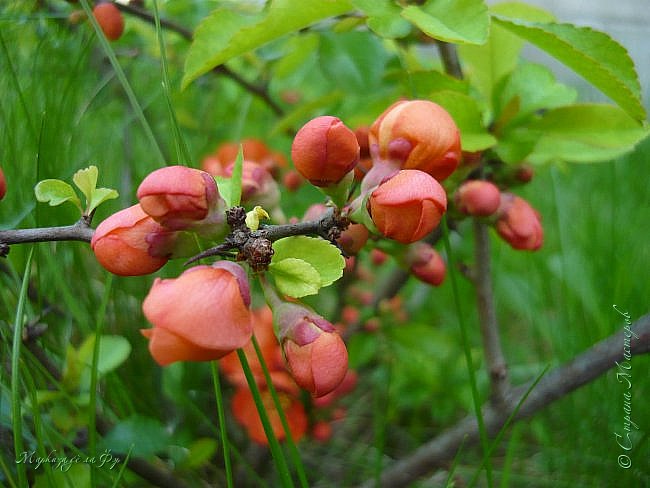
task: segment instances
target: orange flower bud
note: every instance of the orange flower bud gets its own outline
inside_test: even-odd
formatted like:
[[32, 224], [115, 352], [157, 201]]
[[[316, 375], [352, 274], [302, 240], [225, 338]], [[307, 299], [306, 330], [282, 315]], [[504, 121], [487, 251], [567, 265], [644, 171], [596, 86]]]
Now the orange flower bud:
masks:
[[175, 279], [156, 279], [142, 306], [146, 319], [153, 324], [153, 328], [141, 330], [142, 334], [150, 339], [149, 349], [155, 361], [162, 366], [178, 361], [204, 361], [218, 359], [235, 350], [242, 347], [250, 340], [252, 333], [251, 313], [249, 309], [250, 301], [250, 291], [245, 271], [237, 264], [227, 261], [220, 261], [210, 266], [201, 265], [188, 269]]
[[372, 193], [368, 202], [368, 209], [374, 223], [383, 235], [403, 243], [410, 243], [421, 239], [438, 226], [443, 214], [446, 210], [447, 200], [445, 192], [441, 185], [432, 177], [426, 173], [416, 170], [402, 170], [380, 185]]
[[6, 184], [6, 180], [3, 172], [1, 166], [0, 168], [0, 200], [5, 197], [7, 187]]
[[416, 243], [410, 247], [406, 255], [406, 263], [409, 267], [409, 271], [422, 282], [435, 286], [439, 286], [444, 280], [446, 273], [446, 269], [445, 262], [437, 251], [429, 243]]
[[292, 159], [297, 170], [315, 186], [324, 187], [340, 182], [346, 174], [350, 172], [358, 162], [360, 149], [355, 134], [336, 117], [328, 116], [322, 116], [311, 120], [300, 129], [294, 139], [292, 146]]
[[125, 276], [133, 276], [153, 273], [162, 267], [168, 260], [175, 237], [175, 233], [163, 227], [146, 214], [138, 204], [118, 212], [105, 219], [96, 229], [90, 243], [97, 259], [104, 268], [115, 274]]
[[312, 427], [311, 432], [311, 436], [316, 440], [320, 442], [326, 442], [331, 438], [332, 434], [332, 427], [330, 422], [322, 421], [317, 421]]
[[427, 173], [441, 181], [450, 175], [458, 165], [461, 157], [460, 134], [456, 124], [446, 110], [432, 102], [424, 100], [398, 101], [380, 115], [370, 128], [369, 138], [371, 153], [382, 160], [398, 162], [402, 169], [417, 169]]
[[343, 341], [337, 333], [331, 323], [301, 304], [284, 302], [274, 306], [273, 312], [277, 330], [289, 369], [297, 384], [311, 393], [315, 397], [322, 396], [332, 391], [341, 383], [347, 372], [348, 360], [347, 350]]
[[294, 170], [290, 170], [284, 174], [282, 180], [285, 187], [291, 192], [297, 191], [304, 181], [302, 177], [298, 172]]
[[337, 241], [343, 250], [349, 255], [355, 255], [361, 250], [368, 240], [369, 233], [366, 227], [362, 224], [353, 224], [355, 223], [349, 225], [347, 229], [343, 231]]
[[210, 224], [217, 225], [223, 224], [225, 217], [223, 213], [225, 204], [219, 195], [216, 183], [213, 177], [203, 171], [183, 166], [169, 166], [154, 171], [147, 176], [138, 187], [137, 194], [142, 209], [161, 225], [173, 230], [181, 230]]
[[537, 250], [543, 245], [543, 231], [540, 214], [525, 200], [520, 197], [507, 193], [503, 193], [501, 197], [501, 205], [498, 212], [499, 217], [496, 223], [496, 229], [499, 235], [515, 249], [522, 250]]
[[497, 186], [490, 182], [482, 180], [471, 180], [463, 183], [457, 190], [454, 196], [454, 201], [460, 212], [473, 216], [488, 216], [494, 214], [498, 209], [501, 201], [500, 192]]
[[[268, 441], [255, 403], [251, 392], [245, 385], [237, 389], [232, 399], [232, 409], [235, 420], [245, 427], [250, 438], [261, 445], [268, 445]], [[282, 392], [278, 392], [279, 401], [283, 409], [293, 440], [297, 442], [305, 435], [308, 425], [307, 415], [302, 404], [299, 399]], [[269, 390], [261, 389], [262, 401], [273, 431], [278, 441], [283, 441], [286, 435], [278, 412]]]
[[105, 35], [109, 40], [114, 41], [120, 38], [124, 29], [124, 19], [119, 9], [112, 2], [98, 3], [93, 9], [93, 14]]

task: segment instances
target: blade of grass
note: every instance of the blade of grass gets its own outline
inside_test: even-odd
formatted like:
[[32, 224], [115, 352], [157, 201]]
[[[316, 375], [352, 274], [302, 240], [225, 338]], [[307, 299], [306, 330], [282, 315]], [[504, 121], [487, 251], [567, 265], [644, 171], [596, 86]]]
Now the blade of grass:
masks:
[[452, 463], [451, 467], [450, 467], [447, 479], [444, 485], [446, 487], [453, 487], [454, 485], [453, 481], [453, 476], [455, 471], [458, 466], [463, 448], [467, 437], [465, 436], [460, 444]]
[[[95, 338], [93, 349], [92, 365], [91, 368], [88, 417], [88, 447], [91, 458], [95, 458], [96, 454], [97, 438], [96, 423], [98, 370], [101, 340], [104, 325], [106, 317], [106, 309], [111, 295], [113, 279], [112, 273], [107, 273], [107, 278], [105, 283], [104, 292], [97, 314], [95, 322], [96, 323]], [[91, 466], [90, 474], [91, 482], [91, 486], [96, 486], [95, 473], [95, 467]]]
[[160, 161], [160, 164], [164, 164], [166, 159], [158, 143], [130, 84], [116, 57], [115, 53], [96, 20], [89, 5], [88, 0], [80, 0], [81, 5], [89, 20], [92, 24], [98, 39], [110, 62], [134, 111], [136, 116], [140, 122], [147, 138]]
[[499, 444], [509, 425], [513, 421], [526, 399], [535, 387], [550, 368], [548, 364], [527, 390], [526, 392], [518, 402], [516, 406], [506, 420], [504, 424], [490, 445], [487, 452], [484, 456], [483, 461], [468, 484], [469, 487], [474, 486], [483, 467], [488, 465], [490, 456]]
[[507, 488], [509, 484], [510, 480], [510, 472], [513, 460], [518, 447], [519, 447], [519, 428], [520, 424], [516, 424], [513, 428], [513, 432], [509, 442], [504, 461], [502, 472], [502, 476], [500, 482], [500, 488]]
[[287, 419], [274, 386], [260, 347], [255, 335], [252, 335], [252, 342], [258, 359], [261, 365], [265, 379], [281, 421], [283, 428], [285, 432], [290, 454], [299, 479], [300, 483], [303, 488], [307, 488], [309, 485], [301, 458], [290, 430]]
[[276, 465], [283, 487], [293, 487], [294, 484], [289, 472], [286, 460], [271, 426], [267, 413], [262, 400], [260, 392], [244, 352], [242, 349], [238, 349], [237, 354], [256, 405], [271, 451], [272, 456]]
[[[37, 451], [39, 456], [44, 459], [47, 459], [47, 455], [43, 433], [43, 424], [41, 421], [40, 408], [38, 402], [36, 389], [33, 378], [28, 368], [24, 368], [23, 375], [27, 390], [30, 397], [31, 409], [31, 413], [33, 417], [34, 430], [37, 441]], [[54, 487], [56, 485], [52, 468], [49, 463], [43, 463], [46, 477], [50, 486]]]
[[158, 0], [152, 0], [156, 33], [158, 40], [161, 58], [162, 83], [163, 93], [169, 113], [174, 142], [177, 156], [177, 160], [181, 164], [188, 166], [191, 164], [191, 158], [185, 141], [180, 130], [175, 112], [173, 106], [170, 93], [170, 83], [168, 65], [166, 54], [166, 50], [164, 41], [163, 30], [161, 26], [158, 4]]
[[224, 411], [223, 398], [218, 370], [218, 363], [215, 361], [211, 361], [211, 366], [218, 416], [219, 425], [221, 436], [220, 436], [222, 445], [227, 484], [227, 488], [233, 488], [233, 483], [232, 471], [228, 437]]
[[455, 307], [458, 320], [464, 354], [468, 370], [474, 410], [478, 425], [481, 444], [484, 456], [484, 463], [487, 459], [486, 468], [486, 475], [488, 487], [492, 487], [492, 473], [491, 464], [489, 461], [489, 440], [483, 417], [477, 384], [476, 375], [472, 360], [467, 327], [461, 305], [456, 273], [457, 269], [449, 238], [449, 232], [446, 215], [442, 221], [443, 240], [449, 264], [450, 276]]
[[113, 483], [112, 488], [118, 488], [119, 484], [119, 483], [124, 475], [125, 472], [134, 446], [132, 445], [131, 445], [122, 462], [122, 464], [116, 478], [115, 478]]
[[[14, 332], [12, 348], [11, 375], [12, 415], [12, 423], [14, 442], [14, 449], [15, 459], [18, 460], [24, 451], [22, 427], [22, 417], [20, 387], [20, 374], [19, 370], [20, 364], [23, 326], [23, 314], [27, 297], [28, 287], [34, 249], [32, 245], [29, 252], [21, 286], [16, 312], [14, 324]], [[25, 463], [17, 463], [18, 483], [19, 486], [27, 486], [26, 468]]]

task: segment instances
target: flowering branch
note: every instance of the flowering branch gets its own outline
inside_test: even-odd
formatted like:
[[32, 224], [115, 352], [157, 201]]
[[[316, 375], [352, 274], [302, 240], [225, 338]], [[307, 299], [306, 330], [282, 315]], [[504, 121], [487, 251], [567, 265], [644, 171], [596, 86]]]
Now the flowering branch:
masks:
[[[519, 420], [533, 415], [546, 406], [599, 377], [624, 359], [626, 352], [623, 345], [629, 339], [629, 353], [633, 356], [650, 353], [650, 314], [646, 314], [628, 328], [633, 334], [629, 333], [627, 327], [596, 344], [564, 365], [556, 368], [544, 376], [530, 393], [517, 412], [513, 420]], [[479, 438], [478, 424], [474, 415], [469, 415], [452, 427], [418, 448], [412, 453], [383, 471], [380, 485], [390, 487], [405, 486], [433, 469], [446, 463], [453, 459], [461, 445], [466, 446], [477, 442]], [[515, 388], [503, 408], [489, 403], [483, 407], [483, 417], [486, 429], [493, 435], [501, 430], [531, 387], [533, 381]], [[364, 487], [377, 486], [375, 479], [360, 485]]]

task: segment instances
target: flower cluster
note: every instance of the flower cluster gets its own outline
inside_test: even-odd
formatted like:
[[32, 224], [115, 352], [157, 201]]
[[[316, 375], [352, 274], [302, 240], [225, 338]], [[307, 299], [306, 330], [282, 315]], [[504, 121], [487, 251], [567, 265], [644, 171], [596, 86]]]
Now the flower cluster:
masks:
[[[315, 438], [322, 440], [331, 434], [331, 419], [326, 408], [331, 407], [337, 399], [352, 390], [356, 381], [356, 375], [349, 370], [338, 386], [327, 394], [311, 400], [310, 416], [308, 414], [300, 394], [300, 388], [287, 370], [282, 351], [274, 332], [272, 311], [268, 306], [252, 311], [253, 329], [261, 354], [285, 415], [292, 438], [297, 442], [310, 430]], [[227, 380], [236, 388], [232, 400], [232, 410], [234, 417], [246, 430], [250, 438], [260, 444], [267, 445], [268, 441], [249, 386], [247, 382], [237, 354], [233, 352], [219, 360], [221, 370]], [[242, 348], [261, 395], [274, 435], [281, 441], [286, 438], [286, 434], [266, 380], [263, 368], [252, 342]], [[343, 410], [339, 407], [336, 411], [335, 419], [340, 419]]]
[[223, 235], [226, 229], [224, 212], [225, 204], [219, 193], [214, 179], [206, 172], [182, 166], [168, 166], [150, 173], [142, 182], [137, 190], [138, 204], [117, 212], [100, 223], [93, 236], [91, 246], [99, 262], [109, 271], [117, 275], [132, 276], [152, 273], [158, 270], [172, 257], [179, 257], [196, 250], [190, 233], [197, 233], [203, 236], [216, 237]]

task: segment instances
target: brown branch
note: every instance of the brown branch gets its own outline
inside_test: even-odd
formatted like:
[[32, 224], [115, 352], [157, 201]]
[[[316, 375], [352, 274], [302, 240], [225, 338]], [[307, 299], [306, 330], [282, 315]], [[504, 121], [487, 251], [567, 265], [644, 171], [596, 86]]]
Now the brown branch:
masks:
[[[629, 353], [633, 356], [650, 353], [650, 313], [639, 319], [630, 327], [616, 333], [596, 344], [564, 365], [556, 368], [543, 377], [524, 402], [514, 420], [519, 420], [533, 415], [554, 401], [563, 397], [600, 376], [624, 360], [624, 340], [630, 343]], [[452, 427], [420, 447], [403, 459], [396, 462], [382, 473], [381, 486], [391, 487], [405, 486], [437, 467], [444, 465], [454, 458], [461, 444], [465, 446], [476, 443], [480, 437], [475, 415], [469, 415]], [[495, 408], [491, 403], [483, 407], [483, 416], [486, 428], [491, 435], [496, 434], [503, 426], [532, 384], [532, 381], [515, 389], [504, 408]], [[367, 487], [375, 486], [374, 480], [365, 482], [362, 486]], [[635, 336], [629, 337], [628, 329], [634, 332]]]
[[65, 241], [77, 241], [90, 242], [94, 231], [86, 222], [83, 218], [73, 225], [67, 226], [25, 229], [17, 229], [0, 231], [0, 249], [4, 249], [8, 252], [8, 246], [14, 244], [18, 244], [38, 242]]
[[[212, 71], [229, 78], [250, 93], [256, 96], [266, 103], [271, 110], [277, 115], [280, 116], [284, 114], [284, 110], [271, 98], [266, 85], [256, 85], [246, 80], [240, 75], [224, 65], [215, 66]], [[137, 17], [155, 26], [155, 18], [153, 14], [147, 10], [133, 5], [126, 5], [119, 3], [114, 3], [120, 10]], [[193, 32], [177, 23], [166, 19], [160, 18], [160, 25], [164, 28], [178, 34], [190, 43], [193, 39]]]
[[477, 301], [477, 309], [485, 359], [491, 387], [491, 401], [498, 407], [504, 405], [508, 400], [510, 387], [508, 379], [506, 362], [503, 355], [500, 341], [499, 330], [494, 303], [491, 270], [490, 242], [487, 225], [474, 218], [475, 264], [474, 279]]
[[463, 80], [463, 75], [462, 68], [457, 54], [456, 45], [441, 41], [437, 41], [437, 45], [443, 64], [445, 72], [450, 75], [458, 79]]

